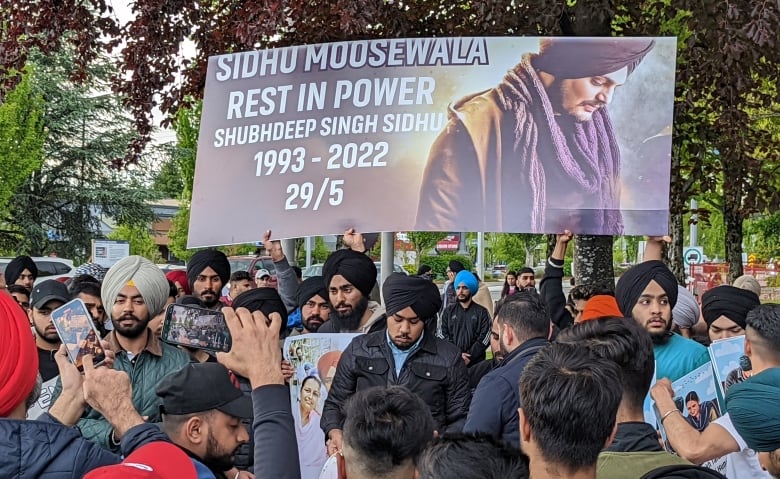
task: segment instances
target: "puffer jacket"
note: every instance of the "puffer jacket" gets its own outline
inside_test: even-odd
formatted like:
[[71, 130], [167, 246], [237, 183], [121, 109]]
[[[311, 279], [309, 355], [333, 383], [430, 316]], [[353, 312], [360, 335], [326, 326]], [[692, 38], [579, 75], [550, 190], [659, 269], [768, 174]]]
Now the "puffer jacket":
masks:
[[[46, 412], [37, 420], [22, 420], [0, 419], [0, 477], [7, 479], [33, 478], [42, 479], [79, 479], [92, 469], [121, 462], [120, 456], [104, 449], [94, 443], [83, 438], [77, 428], [64, 426]], [[122, 453], [126, 455], [142, 445], [152, 441], [169, 440], [155, 425], [143, 424], [131, 429], [121, 440]]]
[[[156, 393], [156, 387], [164, 377], [183, 368], [191, 361], [188, 353], [162, 342], [147, 329], [148, 335], [147, 346], [132, 363], [128, 357], [127, 352], [123, 350], [116, 340], [114, 330], [105, 339], [116, 353], [113, 369], [126, 372], [130, 378], [132, 389], [132, 402], [139, 414], [148, 417], [150, 422], [160, 422], [159, 409], [161, 402]], [[100, 413], [88, 407], [77, 424], [83, 436], [105, 448], [117, 452], [117, 447], [112, 445], [110, 439], [112, 427]], [[59, 396], [61, 389], [59, 380], [53, 396], [52, 402]]]
[[332, 429], [342, 429], [345, 418], [341, 410], [342, 405], [355, 392], [375, 386], [402, 385], [416, 393], [429, 406], [438, 432], [460, 432], [466, 417], [471, 399], [467, 371], [459, 350], [451, 344], [428, 334], [424, 335], [419, 347], [408, 356], [398, 376], [396, 375], [393, 354], [388, 344], [386, 331], [379, 331], [354, 338], [339, 360], [332, 386], [324, 405], [321, 421], [321, 426], [326, 435]]

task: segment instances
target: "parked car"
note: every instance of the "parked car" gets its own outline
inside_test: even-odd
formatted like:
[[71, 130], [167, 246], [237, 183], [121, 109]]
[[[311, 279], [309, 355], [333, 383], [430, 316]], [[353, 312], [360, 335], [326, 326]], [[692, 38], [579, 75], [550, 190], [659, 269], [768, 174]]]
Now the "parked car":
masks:
[[[35, 282], [36, 284], [47, 279], [57, 279], [63, 277], [73, 277], [74, 264], [73, 260], [55, 257], [32, 257], [39, 271], [38, 277]], [[0, 272], [4, 273], [7, 266], [14, 258], [12, 257], [4, 257], [0, 259]]]
[[244, 256], [229, 256], [228, 259], [230, 266], [231, 273], [238, 271], [248, 271], [254, 279], [255, 272], [260, 269], [266, 269], [271, 275], [271, 285], [276, 288], [277, 284], [277, 279], [275, 267], [271, 256], [260, 256], [246, 255]]
[[158, 267], [166, 274], [172, 271], [180, 270], [185, 271], [186, 271], [186, 266], [177, 264], [157, 264]]

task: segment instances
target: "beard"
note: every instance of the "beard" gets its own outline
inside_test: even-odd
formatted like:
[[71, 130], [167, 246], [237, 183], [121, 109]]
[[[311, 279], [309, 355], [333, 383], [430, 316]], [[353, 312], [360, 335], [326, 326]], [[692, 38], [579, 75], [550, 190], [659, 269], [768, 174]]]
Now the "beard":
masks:
[[360, 322], [368, 307], [368, 300], [366, 297], [362, 297], [358, 304], [350, 310], [350, 312], [343, 314], [338, 313], [337, 309], [345, 304], [335, 305], [331, 313], [331, 320], [337, 320], [338, 329], [342, 329], [352, 331], [357, 330], [360, 324]]
[[[146, 320], [142, 320], [134, 315], [130, 314], [126, 314], [117, 319], [112, 319], [112, 323], [117, 334], [129, 339], [134, 339], [139, 337], [146, 332], [149, 323], [152, 317], [148, 317]], [[128, 326], [122, 326], [121, 322], [126, 320], [134, 320], [135, 324]]]
[[[215, 471], [226, 471], [230, 469], [234, 466], [234, 462], [233, 457], [236, 451], [226, 452], [221, 448], [213, 434], [209, 430], [207, 441], [207, 449], [202, 461], [206, 466]], [[241, 427], [244, 427], [242, 423]]]
[[673, 323], [672, 318], [670, 317], [663, 332], [650, 333], [651, 339], [654, 345], [663, 345], [669, 342], [671, 338], [671, 331]]
[[[204, 307], [209, 308], [213, 308], [219, 301], [220, 297], [214, 290], [207, 289], [199, 293], [199, 297]], [[206, 300], [206, 295], [209, 295], [211, 299]]]
[[38, 325], [33, 322], [33, 325], [37, 336], [47, 343], [53, 345], [60, 344], [61, 340], [56, 330], [52, 333], [47, 333], [45, 329], [48, 329], [48, 327], [41, 331], [38, 326]]
[[471, 300], [472, 297], [471, 294], [469, 294], [464, 296], [458, 295], [456, 297], [457, 301], [461, 303], [465, 303]]
[[302, 324], [306, 330], [312, 333], [317, 332], [320, 327], [324, 322], [319, 315], [312, 315], [307, 318], [302, 320]]

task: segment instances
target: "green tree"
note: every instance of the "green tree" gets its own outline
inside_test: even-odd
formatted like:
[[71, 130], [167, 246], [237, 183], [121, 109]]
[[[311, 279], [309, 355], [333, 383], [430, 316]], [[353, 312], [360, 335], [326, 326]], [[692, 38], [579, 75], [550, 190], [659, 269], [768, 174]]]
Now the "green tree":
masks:
[[497, 234], [493, 248], [496, 259], [506, 264], [520, 262], [522, 257], [522, 264], [529, 267], [534, 267], [536, 262], [535, 252], [539, 247], [545, 244], [545, 236], [532, 234], [501, 233]]
[[421, 257], [435, 247], [437, 243], [446, 237], [448, 233], [434, 232], [407, 232], [406, 235], [415, 252], [415, 267], [419, 267]]
[[32, 89], [32, 69], [28, 68], [21, 82], [7, 96], [4, 102], [0, 106], [0, 211], [6, 210], [9, 201], [13, 194], [28, 177], [34, 171], [40, 167], [43, 161], [43, 146], [45, 135], [42, 117], [44, 105], [41, 95]]
[[71, 52], [64, 51], [48, 57], [37, 55], [33, 58], [35, 69], [33, 91], [44, 99], [46, 108], [41, 118], [47, 132], [43, 147], [45, 160], [14, 193], [4, 219], [9, 231], [4, 240], [18, 251], [34, 255], [43, 255], [55, 251], [60, 257], [86, 258], [92, 239], [102, 237], [103, 221], [110, 218], [112, 222], [129, 225], [148, 225], [154, 216], [148, 202], [155, 197], [136, 173], [112, 168], [113, 161], [123, 156], [134, 134], [121, 106], [121, 98], [111, 94], [95, 94], [105, 91], [113, 71], [107, 60], [98, 61], [89, 67], [89, 76], [83, 84], [75, 85], [68, 79], [73, 60]]
[[152, 189], [164, 198], [181, 198], [182, 192], [184, 188], [184, 184], [178, 163], [174, 158], [164, 162], [155, 176], [153, 180]]
[[142, 256], [156, 263], [163, 263], [164, 261], [148, 227], [135, 225], [134, 226], [126, 225], [118, 225], [112, 232], [107, 235], [107, 239], [128, 241], [130, 246], [130, 254]]

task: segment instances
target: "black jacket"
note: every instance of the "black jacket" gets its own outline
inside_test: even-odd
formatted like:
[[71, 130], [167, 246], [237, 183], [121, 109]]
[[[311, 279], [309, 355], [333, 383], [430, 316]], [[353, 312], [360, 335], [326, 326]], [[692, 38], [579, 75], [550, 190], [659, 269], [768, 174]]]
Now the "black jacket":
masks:
[[564, 294], [562, 283], [564, 262], [548, 258], [545, 268], [544, 276], [540, 284], [540, 295], [546, 307], [551, 320], [556, 327], [560, 329], [564, 329], [573, 325], [573, 318], [566, 308], [566, 297]]
[[321, 421], [321, 426], [326, 435], [333, 429], [342, 429], [345, 418], [341, 409], [345, 401], [356, 392], [375, 386], [402, 385], [416, 393], [429, 406], [438, 432], [461, 432], [471, 399], [467, 372], [459, 350], [451, 344], [425, 333], [418, 349], [410, 354], [403, 366], [400, 375], [396, 376], [395, 362], [384, 330], [356, 337], [345, 350], [338, 363], [332, 386], [324, 405]]
[[471, 356], [469, 366], [473, 365], [485, 359], [485, 352], [490, 343], [491, 319], [487, 309], [472, 301], [470, 305], [466, 310], [457, 301], [448, 307], [441, 316], [439, 337], [455, 345], [462, 352], [467, 353]]
[[477, 386], [464, 428], [465, 433], [486, 433], [515, 447], [520, 448], [518, 409], [521, 405], [519, 395], [519, 381], [526, 366], [538, 351], [549, 344], [546, 338], [531, 338], [506, 356], [500, 365], [486, 375]]

